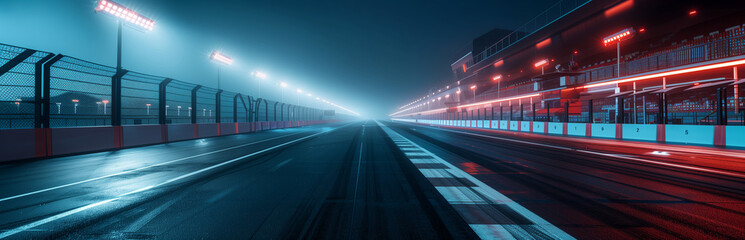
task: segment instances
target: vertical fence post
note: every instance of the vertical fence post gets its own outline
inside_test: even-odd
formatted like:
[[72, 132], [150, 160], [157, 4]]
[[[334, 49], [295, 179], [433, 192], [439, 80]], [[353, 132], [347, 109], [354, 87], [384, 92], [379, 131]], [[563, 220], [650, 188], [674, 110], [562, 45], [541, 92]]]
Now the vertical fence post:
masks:
[[216, 104], [215, 108], [216, 110], [215, 119], [215, 123], [220, 123], [221, 121], [221, 95], [223, 91], [224, 90], [218, 89], [216, 95], [216, 99], [215, 104]]
[[563, 122], [569, 122], [569, 102], [568, 100], [564, 102], [564, 113], [565, 111]]
[[253, 103], [252, 98], [251, 96], [247, 96], [248, 102], [248, 111], [247, 116], [248, 118], [248, 122], [254, 122], [254, 118], [255, 116]]
[[159, 85], [159, 97], [158, 114], [159, 124], [167, 124], [167, 122], [165, 114], [166, 109], [165, 107], [167, 103], [167, 97], [166, 95], [167, 91], [167, 86], [173, 79], [169, 78], [165, 78]]
[[47, 95], [43, 95], [42, 88], [43, 90], [43, 76], [45, 72], [43, 71], [44, 67], [44, 63], [48, 61], [54, 57], [53, 54], [49, 54], [43, 58], [35, 63], [35, 68], [34, 107], [34, 128], [49, 128], [43, 124], [43, 116], [49, 116], [49, 111], [50, 105], [48, 104], [44, 105], [43, 102]]
[[265, 121], [269, 122], [268, 121], [268, 102], [265, 98], [263, 101], [264, 101], [265, 111]]
[[43, 94], [42, 105], [46, 107], [42, 111], [42, 124], [44, 128], [50, 128], [50, 103], [51, 99], [50, 95], [51, 77], [51, 66], [65, 56], [63, 55], [59, 54], [54, 57], [48, 61], [43, 64], [43, 78], [42, 76]]
[[111, 87], [111, 126], [121, 126], [121, 102], [122, 96], [121, 98], [122, 77], [127, 74], [128, 70], [122, 69], [116, 73], [112, 78]]
[[250, 109], [250, 103], [247, 105], [242, 95], [240, 94], [238, 94], [242, 104], [243, 104], [244, 109], [245, 113], [245, 122], [249, 122], [250, 120], [250, 112], [249, 107]]
[[535, 121], [537, 120], [536, 113], [536, 104], [538, 104], [534, 102], [531, 107], [532, 107], [532, 121], [536, 122]]
[[238, 116], [237, 109], [238, 111], [237, 105], [239, 97], [240, 98], [242, 99], [240, 95], [241, 94], [236, 94], [233, 99], [233, 122], [238, 122]]
[[192, 107], [191, 112], [192, 110], [191, 117], [191, 122], [192, 124], [196, 124], [197, 122], [197, 94], [198, 90], [203, 86], [200, 85], [198, 85], [194, 87], [191, 92], [191, 105]]
[[727, 124], [726, 105], [726, 92], [724, 87], [717, 89], [717, 100], [716, 104], [717, 118], [717, 125], [725, 125]]
[[520, 103], [519, 107], [520, 109], [520, 111], [519, 120], [522, 121], [524, 120], [524, 103]]
[[593, 123], [593, 110], [594, 112], [593, 104], [593, 100], [591, 99], [589, 100], [588, 101], [588, 123]]

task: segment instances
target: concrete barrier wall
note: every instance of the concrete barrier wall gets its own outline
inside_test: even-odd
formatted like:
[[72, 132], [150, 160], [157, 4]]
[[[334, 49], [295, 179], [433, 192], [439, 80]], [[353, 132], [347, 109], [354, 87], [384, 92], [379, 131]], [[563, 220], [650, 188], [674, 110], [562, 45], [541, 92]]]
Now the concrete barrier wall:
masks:
[[128, 147], [145, 145], [159, 143], [163, 141], [162, 136], [161, 125], [133, 125], [131, 126], [122, 126], [123, 147]]
[[603, 138], [616, 138], [616, 124], [590, 124], [591, 126], [591, 135], [592, 137]]
[[709, 145], [714, 145], [714, 126], [706, 126], [684, 125], [665, 125], [665, 141], [672, 143], [696, 144]]
[[532, 132], [532, 122], [530, 121], [521, 121], [520, 124], [520, 131], [525, 132]]
[[168, 126], [167, 124], [168, 134], [168, 141], [177, 141], [193, 139], [195, 136], [194, 124], [169, 124]]
[[235, 123], [220, 123], [220, 135], [225, 135], [236, 134], [236, 127]]
[[622, 139], [627, 140], [650, 141], [657, 141], [657, 125], [653, 124], [623, 124]]
[[549, 126], [548, 133], [551, 134], [563, 135], [564, 133], [564, 125], [563, 123], [555, 122], [549, 122], [548, 125]]
[[[32, 158], [36, 156], [36, 144], [37, 140], [36, 138], [35, 129], [2, 129], [0, 132], [0, 153], [0, 162], [19, 159]], [[39, 139], [39, 143], [45, 144], [45, 139]]]
[[[488, 128], [506, 130], [560, 135], [629, 140], [634, 141], [651, 141], [675, 143], [720, 146], [745, 148], [745, 126], [717, 126], [683, 125], [625, 124], [585, 123], [536, 122], [528, 121], [488, 120], [421, 120], [418, 122], [427, 124], [479, 128]], [[411, 120], [401, 119], [393, 119], [394, 121], [415, 122]]]
[[546, 124], [543, 122], [536, 122], [533, 124], [532, 131], [534, 133], [546, 133]]
[[[164, 142], [179, 141], [205, 137], [217, 136], [218, 123], [208, 123], [206, 124], [179, 124], [157, 125], [108, 126], [37, 129], [0, 129], [0, 155], [0, 162], [41, 157], [100, 151], [129, 147], [156, 144]], [[256, 131], [263, 125], [256, 123], [220, 123], [220, 133], [223, 135]], [[296, 122], [299, 124], [311, 125], [338, 122], [335, 120], [319, 120], [313, 121]], [[283, 128], [292, 126], [290, 122], [275, 122], [275, 127]], [[263, 128], [268, 130], [269, 124], [264, 123]]]
[[567, 126], [567, 135], [572, 136], [587, 136], [587, 127], [586, 123], [568, 123]]
[[116, 141], [114, 127], [86, 127], [64, 128], [51, 128], [51, 155], [60, 155], [114, 149]]
[[510, 130], [514, 131], [518, 131], [519, 129], [519, 122], [517, 121], [508, 121], [509, 129]]
[[218, 136], [218, 124], [216, 123], [200, 123], [202, 124], [197, 124], [197, 131], [198, 135], [197, 136], [198, 138], [211, 137]]
[[726, 146], [741, 147], [745, 147], [745, 126], [726, 126]]
[[238, 125], [238, 133], [244, 133], [251, 132], [251, 123], [237, 123]]

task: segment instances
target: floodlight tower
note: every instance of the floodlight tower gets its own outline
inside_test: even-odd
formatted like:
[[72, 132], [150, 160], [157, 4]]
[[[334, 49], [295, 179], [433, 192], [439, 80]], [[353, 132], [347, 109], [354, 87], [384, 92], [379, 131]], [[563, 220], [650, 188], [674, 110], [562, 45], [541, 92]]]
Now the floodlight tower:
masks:
[[[229, 57], [218, 51], [213, 51], [210, 55], [210, 59], [217, 61], [219, 63], [226, 65], [230, 65], [233, 63], [233, 59]], [[218, 83], [216, 88], [221, 89], [220, 78], [221, 65], [218, 65], [218, 70], [217, 81]]]
[[103, 12], [115, 17], [118, 23], [117, 40], [117, 66], [116, 70], [118, 74], [122, 71], [121, 61], [122, 33], [122, 23], [126, 22], [145, 30], [152, 31], [155, 23], [154, 21], [141, 15], [133, 10], [125, 7], [119, 4], [109, 0], [100, 0], [95, 10], [97, 12]]
[[541, 67], [541, 75], [544, 75], [545, 73], [544, 69], [545, 67], [549, 62], [549, 60], [547, 59], [543, 59], [539, 61], [535, 63], [534, 62], [534, 67]]
[[626, 40], [632, 38], [635, 33], [634, 29], [632, 28], [627, 28], [608, 36], [603, 39], [603, 44], [606, 46], [615, 42], [617, 46], [617, 77], [620, 77], [620, 43], [622, 40]]

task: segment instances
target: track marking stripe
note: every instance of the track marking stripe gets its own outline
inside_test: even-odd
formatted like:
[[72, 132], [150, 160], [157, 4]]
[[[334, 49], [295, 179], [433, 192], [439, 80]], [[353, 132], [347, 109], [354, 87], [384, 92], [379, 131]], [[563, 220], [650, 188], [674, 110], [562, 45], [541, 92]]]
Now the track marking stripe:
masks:
[[7, 197], [0, 199], [0, 202], [6, 201], [19, 198], [41, 193], [59, 189], [77, 185], [90, 182], [113, 177], [127, 174], [151, 168], [178, 162], [207, 155], [226, 151], [247, 146], [277, 139], [294, 135], [301, 134], [299, 133], [293, 133], [295, 134], [290, 134], [267, 139], [255, 142], [240, 145], [210, 152], [208, 152], [191, 156], [160, 163], [142, 167], [98, 177], [80, 181], [57, 186], [30, 192], [13, 196]]
[[[395, 141], [405, 140], [410, 144], [419, 148], [438, 162], [450, 167], [447, 171], [437, 171], [443, 169], [419, 169], [424, 175], [426, 171], [433, 176], [440, 175], [444, 177], [462, 177], [474, 183], [477, 187], [435, 187], [451, 204], [474, 203], [476, 197], [483, 200], [477, 204], [490, 203], [503, 204], [518, 214], [532, 222], [533, 225], [518, 226], [502, 225], [494, 226], [490, 225], [486, 226], [482, 224], [468, 224], [481, 239], [505, 239], [515, 238], [515, 236], [520, 239], [542, 238], [559, 239], [574, 239], [573, 237], [505, 196], [484, 183], [434, 154], [381, 123], [376, 121], [388, 136]], [[527, 231], [522, 228], [530, 228], [535, 231]], [[484, 195], [487, 199], [480, 198]]]
[[264, 149], [211, 166], [167, 180], [156, 185], [146, 187], [117, 196], [117, 197], [97, 202], [64, 212], [42, 219], [38, 220], [2, 233], [0, 233], [0, 239], [6, 238], [29, 229], [81, 212], [104, 204], [118, 200], [126, 196], [142, 192], [165, 185], [207, 171], [241, 160], [291, 144], [313, 137], [343, 128], [351, 124], [351, 123], [333, 129], [327, 130], [287, 142]]

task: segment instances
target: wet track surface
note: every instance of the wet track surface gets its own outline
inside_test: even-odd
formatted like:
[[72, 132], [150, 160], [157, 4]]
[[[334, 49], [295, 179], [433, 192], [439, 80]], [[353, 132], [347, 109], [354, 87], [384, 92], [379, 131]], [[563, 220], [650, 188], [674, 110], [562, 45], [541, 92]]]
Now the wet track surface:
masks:
[[[741, 239], [745, 237], [745, 181], [740, 160], [700, 151], [691, 154], [701, 160], [693, 160], [682, 150], [664, 158], [642, 154], [635, 146], [595, 149], [580, 146], [575, 142], [559, 142], [549, 139], [533, 139], [504, 133], [442, 128], [389, 122], [359, 121], [218, 137], [98, 153], [0, 165], [0, 238], [68, 238], [77, 239], [108, 238], [223, 239], [227, 238], [280, 239], [346, 238], [465, 239], [498, 234], [506, 238], [525, 238], [546, 236], [529, 228], [539, 220], [519, 209], [523, 207], [562, 231], [578, 239], [627, 239], [644, 238]], [[496, 190], [506, 204], [466, 202], [448, 194], [447, 189]], [[425, 155], [442, 160], [473, 177], [469, 182], [453, 174], [458, 184], [432, 176], [444, 164], [420, 163]], [[489, 220], [468, 215], [467, 211], [490, 214]], [[501, 231], [478, 231], [487, 224], [500, 227]], [[524, 143], [522, 139], [548, 146]]]

